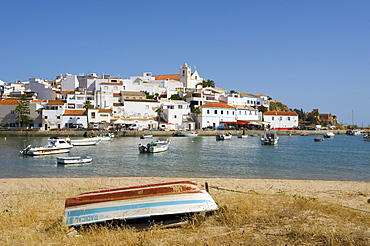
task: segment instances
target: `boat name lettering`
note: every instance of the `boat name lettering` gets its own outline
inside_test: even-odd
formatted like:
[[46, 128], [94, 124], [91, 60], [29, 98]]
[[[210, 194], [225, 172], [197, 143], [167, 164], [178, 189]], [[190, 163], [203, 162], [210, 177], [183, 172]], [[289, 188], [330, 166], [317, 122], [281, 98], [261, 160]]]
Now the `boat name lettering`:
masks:
[[76, 217], [72, 220], [74, 220], [73, 223], [80, 223], [89, 221], [93, 221], [98, 220], [98, 215], [91, 215], [87, 216]]

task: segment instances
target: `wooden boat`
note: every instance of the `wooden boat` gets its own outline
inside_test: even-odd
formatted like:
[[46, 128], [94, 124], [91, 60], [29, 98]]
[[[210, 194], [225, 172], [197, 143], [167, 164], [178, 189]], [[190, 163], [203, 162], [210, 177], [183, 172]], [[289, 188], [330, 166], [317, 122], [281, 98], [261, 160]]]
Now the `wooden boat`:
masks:
[[32, 145], [29, 145], [24, 149], [19, 152], [24, 155], [31, 155], [35, 156], [46, 155], [64, 153], [68, 153], [73, 146], [73, 145], [69, 143], [64, 139], [62, 139], [58, 137], [49, 137], [47, 141], [46, 145], [42, 147], [32, 147]]
[[111, 141], [114, 137], [115, 136], [114, 133], [109, 132], [107, 133], [99, 133], [98, 136], [99, 137], [103, 138], [100, 140], [102, 141]]
[[316, 142], [320, 142], [326, 140], [322, 138], [315, 138], [314, 141]]
[[217, 142], [219, 140], [231, 140], [232, 136], [230, 133], [225, 133], [227, 134], [218, 134], [217, 133], [216, 138]]
[[92, 138], [75, 139], [71, 139], [67, 138], [66, 140], [72, 144], [74, 146], [84, 146], [95, 145], [99, 144], [102, 139], [102, 137], [90, 137]]
[[278, 144], [279, 138], [276, 133], [276, 131], [265, 131], [264, 136], [261, 137], [261, 144], [266, 145], [274, 145]]
[[140, 139], [150, 139], [154, 136], [152, 135], [144, 135], [140, 136]]
[[60, 164], [79, 164], [88, 163], [92, 161], [92, 157], [90, 156], [77, 156], [73, 157], [58, 157], [57, 159], [57, 163]]
[[67, 198], [65, 202], [65, 221], [67, 226], [76, 226], [100, 222], [115, 220], [128, 220], [140, 218], [150, 218], [155, 216], [168, 215], [177, 215], [200, 212], [206, 212], [213, 211], [219, 208], [207, 191], [200, 185], [191, 181], [177, 181], [175, 182], [169, 182], [134, 186], [101, 190], [82, 193], [74, 197]]
[[151, 142], [145, 145], [141, 144], [140, 143], [138, 147], [140, 153], [155, 153], [162, 152], [168, 150], [170, 142], [170, 140], [166, 139], [168, 140], [163, 141], [159, 140], [155, 142]]
[[183, 132], [176, 132], [178, 133], [174, 133], [173, 136], [182, 137], [196, 137], [198, 136], [198, 132], [193, 132], [189, 133]]
[[335, 134], [332, 132], [328, 132], [322, 135], [324, 136], [322, 137], [327, 138], [334, 138]]

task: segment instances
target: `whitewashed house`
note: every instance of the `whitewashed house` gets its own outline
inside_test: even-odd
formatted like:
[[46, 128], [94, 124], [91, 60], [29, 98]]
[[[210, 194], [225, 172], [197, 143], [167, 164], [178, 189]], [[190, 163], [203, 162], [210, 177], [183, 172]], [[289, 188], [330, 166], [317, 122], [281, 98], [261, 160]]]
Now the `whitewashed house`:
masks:
[[198, 121], [200, 124], [200, 128], [209, 127], [216, 127], [220, 125], [220, 124], [234, 122], [236, 123], [236, 112], [235, 107], [234, 107], [222, 102], [211, 102], [203, 104], [198, 108], [200, 108], [202, 113], [198, 117]]
[[[182, 100], [160, 100], [161, 106], [163, 110], [162, 116], [165, 121], [165, 122], [169, 124], [167, 127], [173, 129], [178, 130], [187, 129], [194, 130], [195, 128], [195, 122], [192, 120], [190, 107], [188, 103]], [[169, 127], [172, 126], [174, 127]]]
[[49, 100], [43, 105], [42, 114], [43, 119], [42, 124], [42, 130], [60, 129], [65, 128], [63, 121], [63, 116], [65, 109], [65, 102], [64, 102], [60, 100]]
[[87, 109], [88, 127], [88, 128], [99, 129], [105, 129], [111, 125], [111, 120], [112, 122], [113, 116], [112, 109], [99, 109], [97, 108], [91, 109]]
[[264, 113], [264, 121], [270, 125], [267, 125], [267, 128], [278, 130], [289, 130], [294, 129], [298, 127], [298, 121], [299, 123], [298, 115], [294, 112], [284, 112], [272, 111], [268, 111]]
[[62, 116], [62, 120], [63, 128], [88, 128], [88, 120], [87, 111], [86, 109], [80, 110], [70, 110], [66, 109], [63, 114]]

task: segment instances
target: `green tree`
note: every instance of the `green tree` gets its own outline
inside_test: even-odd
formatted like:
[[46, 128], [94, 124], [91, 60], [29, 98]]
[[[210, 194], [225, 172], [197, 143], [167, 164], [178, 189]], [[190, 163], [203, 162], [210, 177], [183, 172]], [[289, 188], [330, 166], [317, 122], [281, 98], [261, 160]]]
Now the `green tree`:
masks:
[[196, 84], [198, 85], [202, 85], [203, 88], [208, 87], [215, 87], [215, 82], [213, 80], [207, 79], [209, 80], [204, 80], [200, 83]]
[[30, 114], [29, 101], [27, 100], [27, 96], [24, 94], [22, 94], [20, 99], [20, 103], [16, 106], [15, 111], [17, 115], [18, 121], [18, 126], [23, 126], [31, 124], [33, 124], [34, 120], [30, 118]]
[[163, 112], [163, 108], [161, 107], [157, 108], [155, 111], [157, 114], [158, 126], [158, 130], [160, 126], [160, 121], [161, 123], [160, 119]]
[[94, 108], [93, 107], [93, 104], [92, 106], [91, 101], [87, 100], [88, 101], [85, 101], [83, 108], [90, 109]]
[[200, 107], [195, 107], [192, 111], [192, 113], [196, 115], [196, 120], [195, 118], [196, 122], [196, 127], [197, 129], [201, 128], [199, 126], [198, 120], [198, 116], [202, 113], [202, 109], [201, 111]]
[[170, 99], [173, 100], [182, 100], [181, 96], [178, 95], [178, 94], [175, 94], [171, 95]]

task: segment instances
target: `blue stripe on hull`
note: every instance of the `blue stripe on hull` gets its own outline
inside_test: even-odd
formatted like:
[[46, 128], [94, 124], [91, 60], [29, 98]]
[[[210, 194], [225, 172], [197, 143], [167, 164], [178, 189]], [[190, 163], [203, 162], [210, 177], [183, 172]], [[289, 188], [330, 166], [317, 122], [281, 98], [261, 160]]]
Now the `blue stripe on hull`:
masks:
[[90, 223], [94, 223], [99, 221], [98, 214], [105, 213], [121, 211], [125, 211], [132, 210], [148, 208], [155, 208], [167, 206], [172, 206], [189, 204], [210, 203], [215, 203], [211, 200], [186, 200], [184, 201], [177, 201], [157, 202], [149, 203], [135, 204], [118, 206], [86, 209], [77, 210], [75, 211], [71, 211], [67, 212], [66, 224], [71, 225], [84, 224], [82, 223], [73, 223], [73, 221], [77, 219], [77, 222], [81, 222], [79, 219], [80, 216], [89, 217], [84, 222]]

